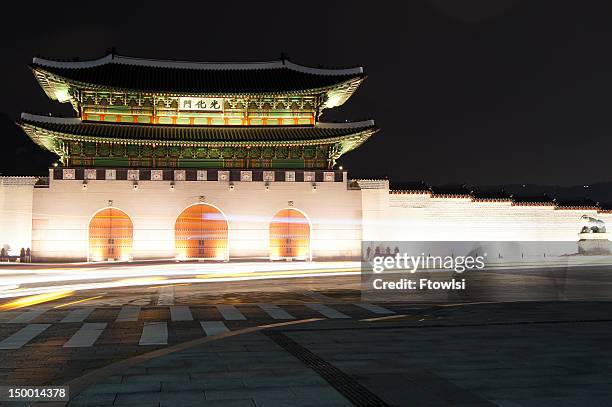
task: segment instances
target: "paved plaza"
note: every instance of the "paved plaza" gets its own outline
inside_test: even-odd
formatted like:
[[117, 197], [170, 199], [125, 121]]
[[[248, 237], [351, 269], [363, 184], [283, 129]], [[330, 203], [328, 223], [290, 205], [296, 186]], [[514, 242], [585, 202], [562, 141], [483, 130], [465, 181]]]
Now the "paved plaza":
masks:
[[[98, 382], [85, 386], [83, 392], [69, 405], [216, 406], [348, 406], [352, 405], [495, 406], [572, 406], [586, 403], [591, 406], [608, 405], [612, 395], [612, 353], [609, 344], [612, 320], [607, 319], [612, 308], [610, 304], [567, 304], [482, 305], [440, 310], [434, 318], [421, 321], [413, 317], [369, 320], [322, 321], [279, 327], [227, 337], [138, 363], [124, 370], [109, 374]], [[587, 313], [592, 319], [582, 319]]]
[[[612, 352], [609, 341], [612, 330], [612, 302], [567, 299], [555, 293], [589, 294], [585, 284], [576, 287], [577, 274], [558, 274], [549, 270], [526, 270], [522, 275], [514, 271], [492, 274], [491, 281], [516, 281], [526, 288], [523, 300], [467, 303], [387, 302], [366, 301], [361, 296], [358, 275], [223, 282], [134, 286], [82, 291], [50, 301], [0, 312], [0, 385], [69, 385], [72, 406], [390, 406], [539, 406], [608, 405], [612, 395]], [[604, 269], [585, 269], [580, 277], [602, 294], [607, 289]], [[546, 281], [560, 283], [548, 290], [557, 296], [555, 301], [536, 300]], [[16, 406], [31, 405], [15, 401]]]

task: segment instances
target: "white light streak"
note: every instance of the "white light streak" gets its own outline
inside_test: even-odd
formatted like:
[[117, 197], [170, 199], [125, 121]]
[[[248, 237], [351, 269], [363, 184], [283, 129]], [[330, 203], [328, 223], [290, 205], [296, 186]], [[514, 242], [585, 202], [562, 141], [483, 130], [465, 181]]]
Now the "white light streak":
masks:
[[[125, 287], [159, 285], [161, 281], [165, 285], [174, 284], [224, 282], [290, 278], [353, 275], [360, 272], [360, 262], [306, 263], [262, 263], [172, 263], [161, 265], [121, 265], [109, 267], [71, 267], [67, 269], [56, 268], [40, 269], [14, 269], [0, 268], [0, 284], [13, 288], [8, 290], [0, 289], [0, 298], [9, 298], [40, 294], [64, 290], [77, 291]], [[14, 288], [16, 281], [20, 283], [20, 288]]]

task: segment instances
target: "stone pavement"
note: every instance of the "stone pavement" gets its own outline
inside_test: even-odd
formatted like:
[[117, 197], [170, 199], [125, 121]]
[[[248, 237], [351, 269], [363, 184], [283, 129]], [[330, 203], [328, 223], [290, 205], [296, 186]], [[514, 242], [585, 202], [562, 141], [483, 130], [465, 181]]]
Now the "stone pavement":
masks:
[[228, 338], [149, 361], [108, 378], [102, 382], [92, 386], [70, 402], [70, 406], [131, 405], [136, 406], [294, 406], [352, 406], [349, 402], [314, 371], [308, 368], [261, 333], [252, 333]]
[[[393, 311], [374, 304], [354, 303], [325, 304], [312, 302], [299, 304], [243, 304], [146, 306], [96, 307], [77, 304], [73, 307], [53, 308], [44, 304], [37, 308], [0, 312], [0, 384], [29, 385], [60, 384], [79, 376], [84, 372], [104, 366], [110, 363], [161, 348], [187, 342], [196, 339], [255, 326], [314, 318], [361, 319], [393, 314]], [[402, 306], [394, 305], [398, 312], [403, 312]]]
[[90, 386], [70, 402], [69, 406], [99, 406], [122, 405], [145, 406], [345, 406], [353, 405], [474, 406], [608, 406], [612, 397], [612, 321], [609, 317], [612, 303], [490, 304], [470, 305], [442, 310], [436, 318], [421, 321], [410, 318], [381, 318], [370, 321], [342, 320], [324, 320], [306, 324], [280, 327], [223, 338], [149, 360], [113, 374]]

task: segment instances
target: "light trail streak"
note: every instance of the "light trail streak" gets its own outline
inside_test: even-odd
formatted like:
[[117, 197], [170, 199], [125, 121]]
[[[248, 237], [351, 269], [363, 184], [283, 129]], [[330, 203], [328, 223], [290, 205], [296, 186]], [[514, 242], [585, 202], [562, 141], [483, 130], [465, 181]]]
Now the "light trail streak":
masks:
[[[293, 270], [295, 271], [275, 272], [261, 272], [257, 273], [257, 277], [272, 277], [282, 275], [282, 276], [301, 275], [310, 275], [311, 270]], [[230, 278], [253, 277], [253, 273], [226, 273], [222, 275], [218, 274], [210, 274], [196, 275], [196, 278], [201, 279], [219, 278], [221, 277], [226, 278]], [[343, 269], [331, 269], [327, 271], [325, 270], [317, 270], [319, 275], [322, 275], [330, 273], [347, 272], [360, 272], [360, 268], [345, 268]]]
[[166, 278], [141, 278], [117, 280], [105, 282], [95, 283], [74, 284], [70, 285], [49, 286], [24, 288], [6, 293], [0, 293], [0, 298], [18, 297], [30, 295], [51, 293], [57, 290], [65, 290], [78, 291], [109, 288], [117, 288], [148, 285]]
[[178, 283], [174, 284], [170, 284], [154, 286], [147, 287], [147, 289], [157, 289], [166, 287], [185, 286], [191, 285], [191, 283]]
[[[204, 283], [235, 282], [261, 280], [317, 277], [346, 276], [358, 274], [358, 271], [317, 271], [319, 272], [281, 273], [252, 273], [248, 276], [231, 276], [227, 277], [219, 275], [213, 275], [199, 278], [195, 277], [186, 278], [170, 279], [164, 281], [169, 285], [173, 284]], [[126, 280], [113, 281], [107, 282], [80, 284], [66, 285], [50, 287], [39, 287], [25, 288], [9, 294], [4, 293], [0, 294], [0, 298], [10, 296], [30, 295], [48, 292], [59, 289], [79, 291], [100, 289], [117, 288], [146, 285], [151, 284], [144, 279], [126, 279], [131, 280], [131, 284], [126, 285]]]
[[47, 302], [66, 297], [73, 295], [75, 291], [69, 290], [71, 291], [59, 291], [43, 293], [40, 294], [23, 297], [13, 301], [0, 305], [0, 310], [3, 311], [21, 308], [42, 303]]
[[92, 300], [104, 297], [102, 296], [94, 296], [96, 297], [92, 297], [80, 300], [70, 302], [53, 307], [54, 308], [61, 308], [67, 306], [76, 304]]
[[162, 281], [167, 279], [163, 277], [138, 277], [136, 278], [130, 278], [118, 280], [115, 283], [121, 286], [146, 285], [150, 285], [148, 284]]
[[[55, 269], [38, 269], [26, 271], [22, 269], [20, 274], [12, 273], [2, 277], [3, 271], [0, 267], [0, 285], [18, 285], [25, 286], [35, 284], [55, 285], [58, 283], [94, 281], [99, 280], [164, 277], [191, 275], [241, 273], [245, 275], [262, 272], [285, 272], [293, 270], [335, 270], [349, 268], [358, 268], [360, 264], [355, 262], [317, 263], [318, 262], [296, 264], [276, 263], [174, 263], [163, 265], [146, 265], [142, 266], [128, 265], [119, 265], [113, 268], [90, 269], [84, 268], [73, 271], [59, 271]], [[5, 291], [0, 289], [0, 298], [4, 297]], [[125, 281], [127, 285], [131, 281]]]

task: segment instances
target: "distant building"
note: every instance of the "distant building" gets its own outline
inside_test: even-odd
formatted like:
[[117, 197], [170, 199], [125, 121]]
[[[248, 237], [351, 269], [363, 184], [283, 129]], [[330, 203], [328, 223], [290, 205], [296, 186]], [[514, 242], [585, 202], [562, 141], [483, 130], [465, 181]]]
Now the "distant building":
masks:
[[324, 69], [301, 66], [286, 60], [257, 63], [204, 63], [139, 59], [110, 54], [95, 61], [65, 62], [35, 58], [30, 68], [49, 98], [72, 105], [78, 117], [66, 118], [22, 114], [19, 124], [38, 145], [59, 155], [59, 165], [49, 169], [49, 177], [0, 177], [0, 243], [14, 251], [29, 246], [36, 261], [157, 259], [161, 258], [227, 260], [241, 258], [312, 260], [360, 258], [362, 240], [577, 240], [583, 214], [606, 220], [610, 215], [592, 205], [563, 207], [553, 202], [521, 201], [499, 196], [483, 197], [470, 193], [437, 191], [425, 188], [390, 190], [387, 180], [352, 180], [335, 164], [339, 156], [358, 147], [378, 131], [373, 122], [324, 123], [318, 120], [323, 110], [344, 104], [366, 78], [362, 68]]

